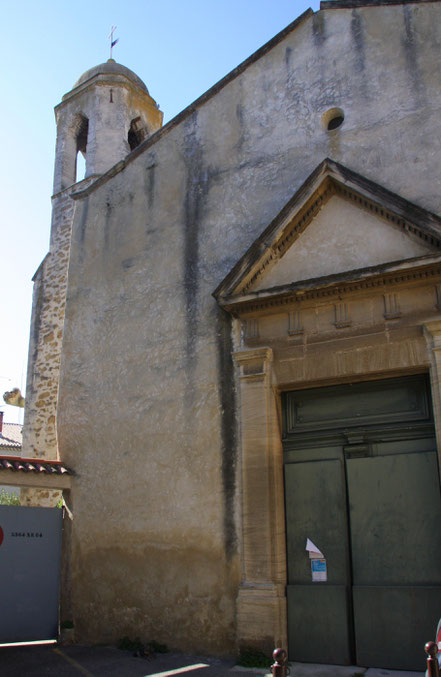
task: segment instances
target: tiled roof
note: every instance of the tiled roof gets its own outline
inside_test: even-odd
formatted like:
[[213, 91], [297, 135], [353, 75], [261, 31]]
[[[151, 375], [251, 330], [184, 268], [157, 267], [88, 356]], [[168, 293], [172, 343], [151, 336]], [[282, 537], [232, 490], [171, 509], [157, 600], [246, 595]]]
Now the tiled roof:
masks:
[[2, 430], [0, 434], [0, 450], [3, 448], [13, 448], [20, 449], [22, 444], [22, 430], [23, 426], [21, 424], [13, 423], [3, 423]]
[[21, 471], [26, 473], [30, 472], [63, 475], [73, 475], [73, 472], [60, 461], [46, 460], [31, 458], [24, 458], [16, 456], [12, 456], [0, 455], [0, 471], [5, 470], [11, 470], [15, 472]]

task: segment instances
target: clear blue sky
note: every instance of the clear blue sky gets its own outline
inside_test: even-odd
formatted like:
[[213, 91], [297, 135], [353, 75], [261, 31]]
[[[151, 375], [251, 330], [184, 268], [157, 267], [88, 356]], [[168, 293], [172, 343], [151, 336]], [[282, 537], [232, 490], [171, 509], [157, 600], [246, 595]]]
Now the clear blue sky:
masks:
[[[164, 114], [164, 122], [168, 121], [308, 8], [319, 10], [319, 0], [170, 0], [161, 3], [153, 0], [134, 0], [127, 4], [120, 0], [33, 1], [0, 0], [3, 63], [1, 81], [0, 131], [3, 160], [0, 166], [2, 195], [0, 219], [1, 251], [0, 279], [1, 299], [0, 365], [0, 394], [16, 386], [24, 388], [32, 291], [31, 278], [48, 249], [55, 136], [53, 108], [84, 71], [107, 60], [109, 56], [108, 35], [112, 24], [117, 26], [118, 45], [114, 49], [114, 58], [134, 71], [143, 79]], [[19, 409], [4, 405], [1, 397], [0, 410], [5, 411], [5, 421], [19, 421]]]

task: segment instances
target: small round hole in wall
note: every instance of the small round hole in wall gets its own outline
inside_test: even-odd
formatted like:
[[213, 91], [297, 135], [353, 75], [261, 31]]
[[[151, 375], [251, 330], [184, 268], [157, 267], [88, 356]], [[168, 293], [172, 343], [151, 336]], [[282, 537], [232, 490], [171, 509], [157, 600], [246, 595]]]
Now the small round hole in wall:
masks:
[[328, 131], [332, 131], [340, 127], [344, 120], [344, 111], [340, 108], [334, 107], [325, 112], [322, 116], [322, 124], [324, 128]]

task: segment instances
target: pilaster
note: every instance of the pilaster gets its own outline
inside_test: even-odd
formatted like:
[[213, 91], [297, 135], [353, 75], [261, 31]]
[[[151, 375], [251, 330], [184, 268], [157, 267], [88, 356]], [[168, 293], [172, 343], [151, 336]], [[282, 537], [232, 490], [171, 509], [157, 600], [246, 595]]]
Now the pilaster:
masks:
[[430, 322], [426, 322], [423, 326], [424, 334], [427, 342], [430, 364], [430, 376], [432, 396], [433, 409], [435, 424], [437, 442], [438, 454], [441, 455], [441, 320], [435, 320]]
[[258, 348], [234, 353], [234, 359], [240, 370], [242, 471], [242, 519], [243, 541], [242, 580], [238, 597], [238, 641], [241, 646], [256, 646], [267, 651], [280, 644], [286, 646], [286, 600], [285, 595], [286, 573], [282, 451], [277, 416], [276, 401], [272, 386], [272, 369], [273, 351], [269, 348]]

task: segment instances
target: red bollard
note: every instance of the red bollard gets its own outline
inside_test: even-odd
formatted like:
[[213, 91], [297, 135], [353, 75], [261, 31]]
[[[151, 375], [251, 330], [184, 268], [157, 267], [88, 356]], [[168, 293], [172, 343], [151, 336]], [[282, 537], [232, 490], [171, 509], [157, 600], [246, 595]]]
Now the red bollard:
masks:
[[273, 677], [286, 677], [289, 673], [289, 669], [286, 664], [287, 659], [287, 655], [286, 651], [281, 648], [276, 648], [273, 652], [273, 658], [275, 662], [271, 667]]
[[425, 648], [427, 656], [427, 673], [428, 677], [440, 677], [440, 673], [438, 661], [437, 656], [438, 652], [438, 648], [435, 642], [431, 641], [426, 643]]

